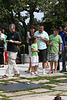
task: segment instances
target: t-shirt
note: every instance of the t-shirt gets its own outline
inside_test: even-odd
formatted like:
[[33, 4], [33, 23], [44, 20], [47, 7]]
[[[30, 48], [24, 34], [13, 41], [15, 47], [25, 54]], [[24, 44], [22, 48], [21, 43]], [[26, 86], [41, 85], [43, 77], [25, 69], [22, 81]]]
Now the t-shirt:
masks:
[[50, 43], [54, 44], [52, 46], [48, 46], [48, 51], [49, 53], [53, 53], [58, 54], [59, 50], [59, 44], [62, 43], [62, 40], [60, 36], [58, 35], [55, 36], [53, 33], [52, 36], [51, 34], [49, 38], [50, 42]]
[[[37, 42], [36, 44], [32, 44], [31, 47], [32, 48], [34, 49], [32, 50], [38, 50], [37, 47]], [[36, 52], [31, 52], [31, 56], [38, 56], [38, 53]]]
[[0, 38], [3, 38], [4, 40], [4, 36], [3, 32], [0, 36]]
[[[39, 38], [38, 37], [37, 43], [38, 44], [38, 48], [39, 50], [43, 50], [47, 48], [46, 42]], [[37, 36], [41, 37], [40, 36], [44, 38], [45, 39], [49, 40], [49, 36], [48, 36], [47, 32], [43, 31], [43, 33], [39, 33], [39, 31], [36, 31], [34, 35], [35, 36], [37, 37]]]
[[57, 34], [61, 36], [62, 40], [62, 51], [64, 49], [65, 43], [65, 38], [66, 34], [63, 33], [65, 32], [60, 32], [62, 33]]
[[[21, 41], [21, 39], [19, 33], [15, 31], [16, 32], [10, 33], [8, 33], [7, 36], [7, 40], [20, 41]], [[15, 52], [19, 51], [17, 49], [17, 45], [19, 44], [8, 42], [7, 45], [7, 51]]]

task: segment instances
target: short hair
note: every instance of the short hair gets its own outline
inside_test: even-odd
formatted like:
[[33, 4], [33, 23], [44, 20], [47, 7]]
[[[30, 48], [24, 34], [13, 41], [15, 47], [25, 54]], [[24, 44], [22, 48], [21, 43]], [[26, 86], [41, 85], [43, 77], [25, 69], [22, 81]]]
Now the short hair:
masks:
[[15, 24], [10, 24], [9, 26], [9, 30], [12, 26], [15, 30]]
[[59, 33], [59, 30], [55, 28], [54, 31], [58, 31]]
[[33, 25], [29, 27], [31, 28], [29, 29], [35, 29], [35, 26]]
[[39, 26], [42, 26], [44, 29], [44, 27], [43, 23], [40, 23]]
[[61, 27], [63, 30], [62, 26], [59, 26], [58, 29], [59, 31]]

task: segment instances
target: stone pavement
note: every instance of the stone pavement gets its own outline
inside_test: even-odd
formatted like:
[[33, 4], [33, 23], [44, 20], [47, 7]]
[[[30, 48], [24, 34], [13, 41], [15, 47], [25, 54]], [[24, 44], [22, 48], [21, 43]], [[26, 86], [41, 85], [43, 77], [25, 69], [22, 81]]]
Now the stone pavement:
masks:
[[[18, 68], [20, 72], [20, 77], [16, 78], [11, 77], [14, 75], [13, 74], [13, 73], [12, 71], [11, 76], [10, 78], [5, 79], [1, 78], [3, 77], [1, 76], [5, 74], [5, 70], [6, 70], [8, 66], [6, 64], [4, 68], [0, 68], [0, 84], [11, 83], [12, 83], [16, 84], [22, 82], [20, 83], [25, 83], [23, 82], [30, 84], [30, 83], [41, 84], [45, 85], [46, 87], [37, 88], [24, 90], [17, 91], [17, 90], [13, 92], [5, 91], [1, 89], [0, 92], [0, 100], [4, 99], [5, 100], [11, 100], [9, 99], [14, 100], [36, 100], [34, 99], [41, 100], [53, 100], [56, 95], [58, 95], [62, 96], [62, 98], [63, 100], [67, 100], [67, 82], [63, 82], [62, 80], [67, 80], [67, 72], [65, 73], [59, 73], [47, 74], [47, 73], [50, 69], [51, 68], [46, 69], [46, 74], [44, 75], [42, 75], [42, 65], [40, 62], [38, 70], [39, 74], [38, 76], [33, 76], [29, 73], [26, 73], [25, 70], [27, 70], [29, 66], [29, 64], [25, 63], [27, 64], [22, 65], [24, 64], [17, 64], [18, 66]], [[61, 65], [61, 70], [62, 68], [62, 63]], [[54, 70], [54, 67], [53, 68]]]

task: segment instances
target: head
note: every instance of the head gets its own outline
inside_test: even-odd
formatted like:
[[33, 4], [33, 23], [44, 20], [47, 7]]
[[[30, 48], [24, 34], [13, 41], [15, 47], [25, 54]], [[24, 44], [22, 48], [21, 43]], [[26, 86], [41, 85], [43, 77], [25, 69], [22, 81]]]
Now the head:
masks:
[[59, 32], [58, 29], [54, 29], [54, 34], [55, 36], [58, 35]]
[[0, 28], [0, 36], [2, 33], [2, 28]]
[[60, 33], [64, 30], [63, 29], [60, 25], [58, 29]]
[[30, 28], [30, 31], [33, 35], [35, 32], [35, 26], [33, 24]]
[[65, 25], [64, 28], [64, 30], [67, 30], [67, 25]]
[[62, 100], [60, 96], [57, 96], [53, 99], [56, 100]]
[[11, 33], [15, 32], [15, 24], [10, 24], [9, 27], [9, 29]]
[[3, 28], [2, 31], [3, 35], [5, 32], [5, 30]]
[[33, 37], [32, 39], [32, 43], [36, 43], [37, 41], [37, 37]]
[[42, 33], [44, 29], [44, 27], [41, 23], [38, 28], [39, 29], [39, 33]]

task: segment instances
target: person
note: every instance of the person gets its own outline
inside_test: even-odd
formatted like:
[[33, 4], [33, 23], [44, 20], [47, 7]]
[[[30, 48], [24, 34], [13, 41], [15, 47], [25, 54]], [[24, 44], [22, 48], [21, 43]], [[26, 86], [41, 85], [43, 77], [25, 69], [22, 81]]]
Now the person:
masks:
[[[49, 74], [53, 73], [53, 63], [54, 61], [55, 68], [54, 72], [56, 73], [57, 72], [58, 58], [58, 54], [61, 54], [62, 50], [62, 40], [60, 36], [58, 34], [58, 30], [56, 28], [54, 31], [54, 34], [50, 35], [49, 39], [48, 48], [48, 59], [50, 62], [50, 66], [51, 68], [49, 72], [47, 73]], [[59, 52], [59, 48], [60, 46], [60, 50]]]
[[5, 45], [4, 43], [5, 50], [4, 55], [4, 64], [5, 64], [9, 63], [6, 61], [8, 61], [6, 57], [7, 53], [8, 53], [7, 50], [7, 42], [6, 44], [7, 35], [5, 35], [5, 31], [6, 30], [2, 29], [2, 33], [4, 34], [4, 41]]
[[3, 67], [4, 67], [4, 53], [5, 49], [4, 48], [4, 41], [0, 39], [0, 68]]
[[67, 25], [65, 25], [64, 28], [63, 32], [66, 34], [67, 34]]
[[[37, 71], [38, 65], [38, 61], [39, 63], [38, 58], [38, 52], [39, 52], [37, 48], [37, 44], [36, 41], [37, 43], [37, 38], [35, 37], [34, 36], [32, 40], [31, 51], [31, 60], [32, 72], [31, 74], [34, 75], [38, 75]], [[34, 71], [35, 71], [35, 72], [34, 73]]]
[[3, 40], [4, 40], [4, 34], [2, 32], [2, 28], [0, 28], [0, 39]]
[[7, 44], [8, 58], [8, 67], [6, 71], [5, 75], [1, 76], [4, 78], [8, 78], [10, 76], [12, 69], [14, 72], [14, 76], [12, 77], [16, 77], [20, 76], [20, 74], [17, 68], [17, 66], [15, 61], [17, 54], [17, 45], [20, 44], [21, 44], [21, 39], [19, 33], [15, 31], [15, 24], [12, 24], [9, 26], [10, 32], [7, 36], [7, 41], [6, 39]]
[[61, 100], [63, 99], [59, 96], [57, 96], [53, 99], [56, 100]]
[[[58, 65], [57, 70], [61, 72], [65, 72], [66, 71], [65, 62], [65, 53], [64, 46], [66, 45], [65, 42], [66, 32], [65, 34], [61, 26], [57, 29], [59, 29], [59, 31], [58, 35], [60, 35], [62, 39], [62, 52], [59, 56]], [[61, 71], [60, 70], [60, 60], [62, 57], [62, 67], [63, 67]]]
[[34, 35], [35, 36], [39, 39], [37, 41], [39, 53], [38, 52], [39, 57], [39, 61], [43, 63], [42, 64], [43, 69], [42, 74], [45, 74], [46, 63], [47, 59], [47, 42], [49, 42], [49, 37], [47, 33], [47, 32], [44, 31], [44, 27], [43, 24], [39, 24], [38, 32], [37, 30]]
[[34, 35], [35, 31], [35, 26], [33, 24], [30, 28], [30, 34], [28, 34], [27, 42], [28, 44], [29, 56], [29, 69], [26, 71], [24, 71], [30, 73], [31, 71], [31, 49], [32, 39]]
[[0, 28], [0, 67], [4, 67], [4, 50], [5, 52], [4, 45], [4, 41], [3, 38], [4, 40], [4, 35], [2, 33], [2, 28]]

